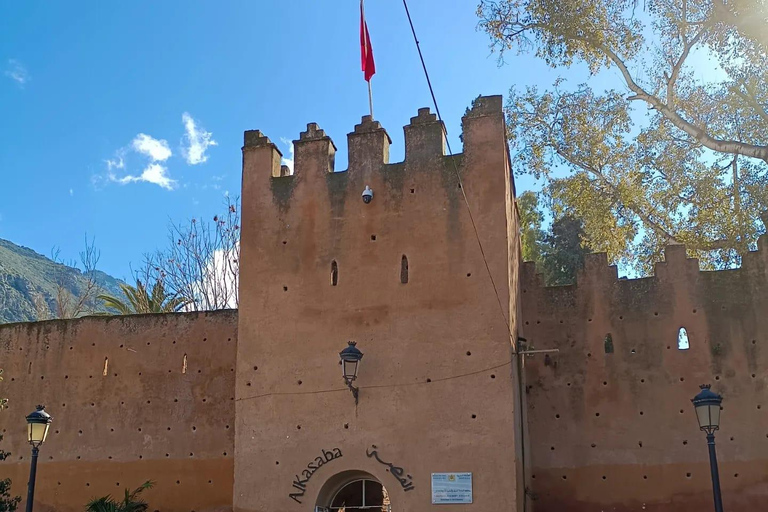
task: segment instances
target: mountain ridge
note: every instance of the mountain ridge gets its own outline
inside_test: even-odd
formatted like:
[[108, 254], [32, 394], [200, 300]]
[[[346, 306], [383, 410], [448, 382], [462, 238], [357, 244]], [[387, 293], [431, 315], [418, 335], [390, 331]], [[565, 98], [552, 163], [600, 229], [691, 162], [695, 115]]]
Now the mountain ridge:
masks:
[[[15, 244], [8, 240], [0, 239], [0, 323], [23, 322], [42, 320], [56, 317], [56, 297], [60, 289], [76, 298], [87, 287], [88, 277], [93, 275], [93, 281], [99, 288], [98, 293], [105, 293], [120, 296], [121, 292], [119, 285], [121, 281], [97, 269], [87, 274], [74, 267], [59, 263], [29, 248]], [[103, 310], [95, 302], [91, 304], [94, 311]], [[46, 306], [48, 311], [46, 318], [39, 318], [41, 313], [45, 313]]]

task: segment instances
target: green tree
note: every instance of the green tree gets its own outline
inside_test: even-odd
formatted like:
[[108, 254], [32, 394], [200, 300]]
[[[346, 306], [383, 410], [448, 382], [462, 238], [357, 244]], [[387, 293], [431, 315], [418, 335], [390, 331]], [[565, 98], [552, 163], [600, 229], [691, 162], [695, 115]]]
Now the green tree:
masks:
[[[667, 243], [682, 243], [710, 269], [736, 265], [763, 229], [758, 216], [768, 207], [768, 74], [768, 4], [763, 0], [648, 0], [641, 5], [635, 0], [482, 0], [479, 5], [480, 27], [490, 35], [494, 49], [533, 53], [555, 69], [583, 65], [594, 75], [606, 69], [621, 82], [622, 90], [597, 91], [587, 84], [569, 88], [560, 78], [549, 91], [512, 89], [507, 106], [508, 123], [516, 170], [544, 179], [555, 218], [567, 210], [584, 221], [584, 237], [590, 246], [641, 271], [648, 271]], [[634, 105], [645, 107], [645, 120], [633, 110]], [[710, 70], [703, 72], [708, 58]]]
[[[0, 512], [14, 512], [17, 508], [21, 500], [20, 496], [11, 497], [10, 490], [12, 482], [10, 478], [6, 478], [1, 480], [0, 481]], [[0, 450], [0, 461], [4, 460], [11, 455], [10, 452]], [[8, 402], [7, 398], [0, 398], [0, 410], [4, 410]], [[0, 369], [0, 381], [3, 380], [2, 374], [4, 370]], [[0, 433], [0, 440], [1, 442], [4, 436]]]
[[544, 235], [542, 228], [544, 217], [539, 207], [539, 199], [537, 193], [530, 191], [526, 191], [516, 198], [516, 202], [519, 215], [519, 222], [523, 261], [531, 261], [541, 264], [541, 246]]
[[577, 271], [583, 267], [585, 256], [592, 251], [585, 239], [583, 220], [567, 212], [554, 219], [548, 230], [543, 230], [544, 216], [540, 208], [538, 195], [531, 191], [525, 191], [517, 199], [517, 205], [520, 221], [520, 234], [522, 245], [522, 256], [524, 261], [532, 261], [536, 263], [537, 271], [542, 274], [546, 286], [566, 285], [575, 283]]
[[569, 213], [553, 221], [549, 231], [543, 236], [541, 257], [542, 263], [542, 271], [546, 285], [552, 286], [575, 284], [577, 272], [583, 267], [585, 256], [593, 251], [584, 242], [583, 222]]
[[146, 512], [148, 509], [148, 503], [139, 497], [145, 490], [150, 489], [154, 486], [154, 482], [150, 481], [146, 482], [131, 492], [126, 488], [123, 501], [117, 501], [109, 495], [91, 500], [86, 506], [86, 512]]
[[124, 315], [150, 313], [164, 313], [179, 312], [188, 302], [185, 298], [173, 297], [166, 294], [162, 281], [156, 281], [150, 294], [141, 281], [137, 280], [136, 287], [120, 283], [120, 286], [126, 300], [109, 295], [102, 294], [98, 296], [107, 310], [106, 315], [113, 314]]

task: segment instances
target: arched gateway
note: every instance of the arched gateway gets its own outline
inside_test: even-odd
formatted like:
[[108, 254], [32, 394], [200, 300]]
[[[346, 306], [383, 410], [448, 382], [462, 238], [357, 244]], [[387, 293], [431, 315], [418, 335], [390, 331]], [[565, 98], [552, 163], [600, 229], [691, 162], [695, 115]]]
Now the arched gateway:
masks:
[[320, 490], [314, 512], [391, 512], [391, 505], [388, 492], [379, 480], [372, 475], [363, 471], [352, 470], [339, 473], [329, 478]]

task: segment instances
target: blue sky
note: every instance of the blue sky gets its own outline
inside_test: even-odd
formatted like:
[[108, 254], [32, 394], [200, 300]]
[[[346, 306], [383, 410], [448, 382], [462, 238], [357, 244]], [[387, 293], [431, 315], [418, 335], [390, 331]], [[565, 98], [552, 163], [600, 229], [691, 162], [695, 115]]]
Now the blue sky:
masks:
[[[221, 211], [225, 193], [239, 196], [242, 136], [245, 129], [260, 129], [289, 152], [282, 140], [296, 139], [308, 122], [318, 122], [338, 145], [337, 169], [346, 167], [346, 135], [367, 111], [367, 91], [360, 69], [358, 0], [227, 1], [215, 2], [166, 0], [162, 2], [5, 2], [0, 5], [0, 236], [47, 255], [57, 245], [65, 259], [76, 258], [87, 232], [101, 251], [100, 270], [128, 279], [131, 265], [138, 266], [144, 254], [166, 243], [168, 221], [212, 216]], [[486, 35], [476, 30], [475, 0], [416, 0], [409, 5], [454, 150], [459, 151], [460, 116], [478, 94], [507, 94], [511, 85], [550, 85], [558, 74], [531, 56], [508, 56], [506, 66], [499, 67]], [[402, 128], [420, 107], [432, 104], [401, 1], [366, 0], [366, 11], [378, 71], [373, 80], [375, 114], [393, 138], [392, 161], [399, 161], [403, 154]], [[585, 70], [571, 69], [568, 80], [575, 84], [588, 78]], [[518, 179], [518, 190], [532, 186], [532, 182]]]

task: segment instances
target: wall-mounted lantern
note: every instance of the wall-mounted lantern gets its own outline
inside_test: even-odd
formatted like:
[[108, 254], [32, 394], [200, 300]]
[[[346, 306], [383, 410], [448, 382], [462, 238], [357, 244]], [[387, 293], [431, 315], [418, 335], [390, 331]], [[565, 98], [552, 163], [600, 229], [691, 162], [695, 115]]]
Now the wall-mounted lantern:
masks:
[[356, 341], [349, 341], [348, 346], [339, 353], [342, 366], [343, 376], [345, 382], [355, 398], [355, 403], [358, 404], [358, 398], [359, 390], [351, 384], [356, 380], [358, 372], [359, 364], [364, 354], [356, 347]]
[[45, 410], [44, 406], [38, 405], [35, 411], [26, 416], [28, 436], [28, 441], [32, 447], [32, 455], [26, 507], [26, 512], [32, 512], [34, 499], [34, 495], [36, 476], [37, 462], [39, 451], [39, 447], [45, 442], [52, 418]]
[[716, 454], [714, 432], [719, 430], [722, 396], [712, 392], [709, 384], [700, 386], [701, 391], [697, 396], [692, 399], [700, 429], [707, 434], [713, 490], [715, 512], [723, 512], [718, 466]]

